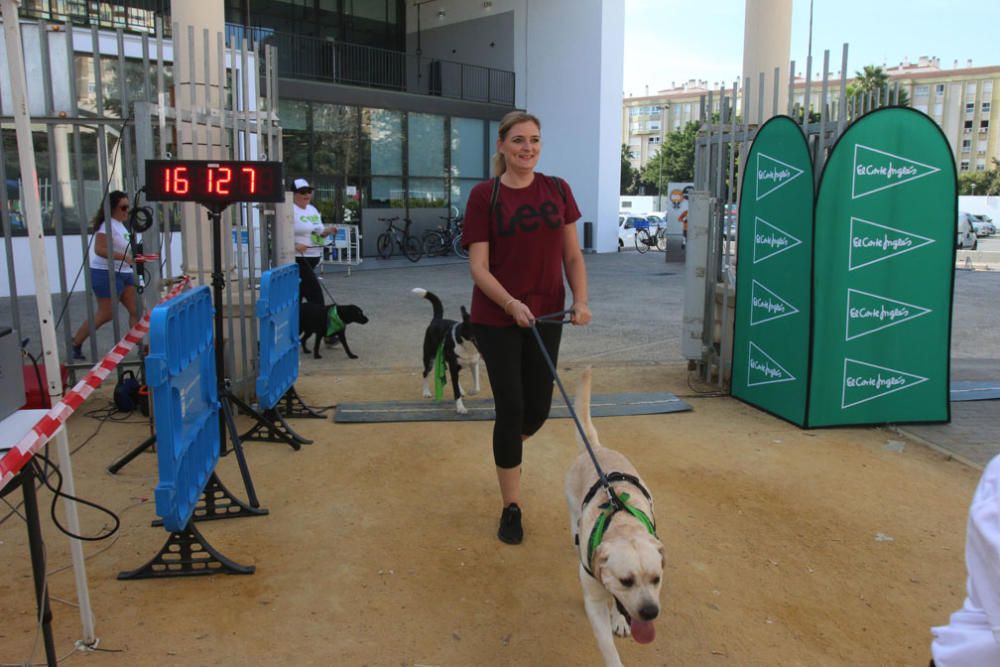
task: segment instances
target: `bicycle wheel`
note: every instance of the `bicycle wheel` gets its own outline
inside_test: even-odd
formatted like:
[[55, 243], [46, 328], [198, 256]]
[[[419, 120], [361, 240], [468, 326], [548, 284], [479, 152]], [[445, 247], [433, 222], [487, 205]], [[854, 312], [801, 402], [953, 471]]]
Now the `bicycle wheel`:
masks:
[[423, 254], [429, 257], [446, 254], [448, 247], [443, 233], [437, 230], [429, 230], [424, 235], [422, 241]]
[[656, 247], [658, 251], [663, 252], [666, 250], [667, 245], [667, 241], [666, 232], [665, 228], [661, 228], [657, 233], [656, 238]]
[[402, 246], [403, 254], [412, 262], [416, 262], [423, 256], [423, 250], [419, 239], [414, 236], [408, 236], [404, 237]]
[[468, 251], [462, 244], [462, 234], [460, 231], [454, 239], [452, 245], [453, 250], [457, 256], [467, 259], [468, 257]]
[[636, 231], [635, 240], [635, 247], [640, 254], [647, 252], [650, 246], [650, 236], [647, 229], [640, 229]]
[[383, 259], [389, 259], [393, 253], [393, 240], [391, 236], [387, 231], [378, 236], [377, 241], [377, 254]]

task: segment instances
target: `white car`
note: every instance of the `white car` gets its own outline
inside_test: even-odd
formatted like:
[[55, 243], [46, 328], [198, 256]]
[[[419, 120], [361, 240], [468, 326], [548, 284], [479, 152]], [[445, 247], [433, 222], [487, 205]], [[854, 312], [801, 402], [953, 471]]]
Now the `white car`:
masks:
[[619, 237], [618, 250], [621, 251], [627, 248], [635, 248], [636, 225], [648, 222], [646, 217], [632, 214], [620, 214], [618, 222], [618, 239]]
[[974, 228], [977, 237], [983, 237], [990, 236], [996, 233], [996, 228], [989, 216], [978, 214], [970, 214], [970, 221]]
[[976, 250], [978, 246], [978, 241], [971, 215], [966, 212], [959, 212], [957, 222], [957, 234], [956, 247], [959, 249], [967, 249]]

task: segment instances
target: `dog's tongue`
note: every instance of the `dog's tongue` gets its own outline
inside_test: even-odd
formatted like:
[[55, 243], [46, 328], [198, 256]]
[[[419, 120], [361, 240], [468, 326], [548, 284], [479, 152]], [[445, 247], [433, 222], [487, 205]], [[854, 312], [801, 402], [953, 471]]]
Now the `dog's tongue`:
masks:
[[635, 641], [641, 644], [647, 644], [652, 642], [655, 638], [656, 633], [654, 624], [652, 622], [640, 621], [632, 619], [630, 625], [631, 635]]

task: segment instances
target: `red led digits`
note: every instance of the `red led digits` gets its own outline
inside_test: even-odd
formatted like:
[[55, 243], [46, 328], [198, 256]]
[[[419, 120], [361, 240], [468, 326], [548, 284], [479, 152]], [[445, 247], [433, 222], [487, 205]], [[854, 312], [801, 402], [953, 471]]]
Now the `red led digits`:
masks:
[[183, 176], [189, 169], [185, 166], [179, 166], [173, 169], [167, 168], [164, 172], [164, 192], [179, 195], [186, 195], [189, 191], [189, 180]]
[[232, 169], [226, 166], [221, 166], [217, 167], [209, 167], [207, 170], [207, 192], [224, 197], [231, 194], [230, 185], [232, 181]]
[[189, 160], [146, 160], [146, 199], [150, 201], [188, 201], [226, 205], [231, 202], [250, 202], [271, 203], [284, 202], [286, 197], [283, 165], [279, 162], [259, 161]]
[[252, 195], [256, 193], [256, 170], [252, 167], [246, 167], [242, 167], [241, 172], [247, 175], [248, 177], [245, 181], [246, 187], [247, 185], [245, 192]]

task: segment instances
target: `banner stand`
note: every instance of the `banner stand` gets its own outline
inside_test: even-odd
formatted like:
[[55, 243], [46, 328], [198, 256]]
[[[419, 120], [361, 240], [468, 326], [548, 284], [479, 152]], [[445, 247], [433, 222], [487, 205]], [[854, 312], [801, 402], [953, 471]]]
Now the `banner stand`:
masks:
[[140, 568], [119, 573], [116, 579], [123, 580], [205, 575], [220, 573], [231, 574], [254, 574], [255, 566], [241, 565], [224, 556], [208, 543], [197, 529], [193, 520], [189, 520], [183, 530], [171, 532], [164, 545], [156, 556]]
[[281, 411], [285, 417], [309, 418], [318, 419], [325, 419], [327, 417], [306, 404], [298, 394], [294, 386], [283, 395], [280, 401], [283, 405]]

